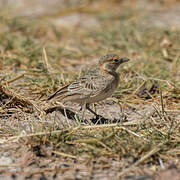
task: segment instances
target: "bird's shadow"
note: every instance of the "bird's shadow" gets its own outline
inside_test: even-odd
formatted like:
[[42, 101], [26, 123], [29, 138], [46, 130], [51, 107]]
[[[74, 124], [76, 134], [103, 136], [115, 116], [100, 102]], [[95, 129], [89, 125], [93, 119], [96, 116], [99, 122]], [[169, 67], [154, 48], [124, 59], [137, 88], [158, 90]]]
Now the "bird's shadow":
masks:
[[105, 124], [114, 123], [118, 123], [122, 121], [121, 119], [112, 119], [114, 120], [107, 118], [102, 117], [104, 116], [99, 115], [98, 116], [94, 116], [96, 117], [90, 119], [90, 121], [94, 124]]
[[[46, 114], [52, 113], [52, 112], [56, 111], [60, 112], [63, 116], [67, 117], [68, 119], [75, 120], [75, 117], [76, 113], [71, 110], [67, 109], [68, 108], [64, 109], [63, 107], [59, 106], [53, 106], [55, 107], [51, 107], [45, 110]], [[94, 124], [105, 124], [114, 123], [118, 123], [122, 121], [122, 119], [115, 119], [111, 120], [113, 119], [104, 118], [103, 116], [99, 115], [97, 116], [96, 116], [90, 119], [90, 121]], [[89, 122], [88, 120], [84, 120], [84, 122]]]
[[64, 115], [65, 116], [69, 119], [74, 120], [75, 114], [76, 116], [75, 112], [72, 111], [66, 108], [65, 110], [63, 107], [59, 106], [53, 106], [55, 107], [51, 107], [49, 108], [44, 110], [46, 113], [47, 114], [51, 113], [55, 111], [57, 111]]

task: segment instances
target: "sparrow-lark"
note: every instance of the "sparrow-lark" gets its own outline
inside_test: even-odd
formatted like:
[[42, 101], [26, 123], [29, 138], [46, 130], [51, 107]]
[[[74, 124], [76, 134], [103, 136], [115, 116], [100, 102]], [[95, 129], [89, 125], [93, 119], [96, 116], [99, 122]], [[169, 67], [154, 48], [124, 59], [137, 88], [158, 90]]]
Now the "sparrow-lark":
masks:
[[58, 90], [47, 99], [49, 100], [54, 99], [60, 102], [65, 102], [69, 101], [79, 103], [85, 112], [85, 109], [87, 109], [92, 113], [97, 116], [97, 115], [94, 111], [89, 108], [89, 104], [97, 102], [105, 99], [111, 96], [114, 91], [118, 86], [119, 82], [119, 76], [117, 72], [116, 71], [120, 64], [121, 64], [130, 60], [129, 59], [124, 57], [121, 57], [115, 54], [107, 54], [99, 59], [99, 61], [96, 70], [90, 72], [76, 80]]

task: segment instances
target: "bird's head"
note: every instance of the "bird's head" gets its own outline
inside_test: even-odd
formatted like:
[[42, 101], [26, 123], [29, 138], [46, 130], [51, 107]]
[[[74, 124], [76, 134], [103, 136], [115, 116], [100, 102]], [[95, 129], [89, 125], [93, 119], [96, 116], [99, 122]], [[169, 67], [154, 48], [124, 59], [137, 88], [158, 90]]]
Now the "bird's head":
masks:
[[129, 59], [125, 57], [121, 57], [116, 54], [108, 54], [104, 56], [99, 59], [99, 63], [98, 64], [100, 69], [101, 69], [105, 71], [112, 72], [116, 71], [120, 64], [125, 63], [123, 62], [128, 62], [129, 60]]

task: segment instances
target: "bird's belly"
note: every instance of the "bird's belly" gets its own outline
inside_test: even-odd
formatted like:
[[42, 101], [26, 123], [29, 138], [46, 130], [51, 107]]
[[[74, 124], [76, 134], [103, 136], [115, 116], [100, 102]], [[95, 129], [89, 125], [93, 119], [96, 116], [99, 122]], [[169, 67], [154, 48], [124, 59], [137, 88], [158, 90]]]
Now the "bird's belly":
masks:
[[112, 90], [112, 92], [110, 91], [106, 93], [100, 93], [100, 94], [96, 96], [90, 97], [88, 101], [90, 101], [87, 103], [92, 103], [96, 102], [101, 101], [111, 96], [113, 92]]
[[111, 88], [107, 91], [108, 90], [105, 90], [94, 96], [89, 97], [87, 104], [88, 103], [92, 103], [96, 102], [101, 101], [111, 96], [114, 91], [116, 88], [117, 87], [113, 87]]
[[111, 89], [107, 91], [103, 91], [97, 94], [97, 95], [86, 97], [82, 96], [78, 96], [76, 99], [75, 97], [69, 101], [74, 102], [81, 104], [88, 103], [88, 104], [93, 103], [104, 100], [105, 99], [111, 96], [114, 90], [115, 89]]

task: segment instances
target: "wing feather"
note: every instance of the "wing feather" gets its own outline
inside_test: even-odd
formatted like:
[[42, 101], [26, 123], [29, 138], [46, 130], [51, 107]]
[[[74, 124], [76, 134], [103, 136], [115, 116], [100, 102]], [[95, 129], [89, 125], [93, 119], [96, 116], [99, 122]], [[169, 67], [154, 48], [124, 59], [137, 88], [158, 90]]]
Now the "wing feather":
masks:
[[78, 93], [87, 96], [93, 96], [97, 95], [100, 91], [104, 90], [107, 86], [107, 81], [104, 76], [103, 76], [99, 74], [95, 74], [91, 73], [93, 74], [88, 74], [80, 78], [74, 82], [71, 83], [68, 87], [68, 91], [71, 92]]
[[66, 93], [67, 93], [68, 89], [68, 85], [65, 86], [60, 89], [59, 89], [49, 97], [48, 98], [47, 100], [50, 100], [55, 97], [60, 96]]
[[58, 90], [47, 99], [48, 100], [50, 100], [55, 97], [55, 98], [59, 97], [58, 98], [70, 96], [74, 95], [78, 95], [83, 98], [88, 97], [92, 97], [97, 95], [102, 91], [106, 89], [108, 83], [110, 83], [104, 76], [97, 73], [91, 73], [91, 72], [83, 76], [69, 84]]

